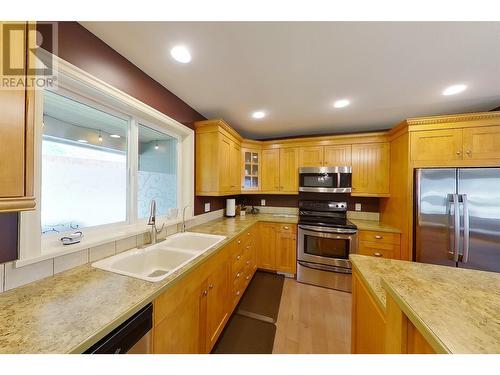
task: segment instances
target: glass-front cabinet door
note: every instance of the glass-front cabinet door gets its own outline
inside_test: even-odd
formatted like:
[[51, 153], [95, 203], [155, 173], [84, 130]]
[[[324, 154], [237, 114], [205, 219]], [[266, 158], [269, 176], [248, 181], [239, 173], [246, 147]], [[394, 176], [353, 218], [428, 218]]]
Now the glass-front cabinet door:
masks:
[[256, 191], [260, 190], [260, 169], [261, 151], [259, 150], [242, 148], [242, 153], [243, 166], [242, 181], [242, 191]]

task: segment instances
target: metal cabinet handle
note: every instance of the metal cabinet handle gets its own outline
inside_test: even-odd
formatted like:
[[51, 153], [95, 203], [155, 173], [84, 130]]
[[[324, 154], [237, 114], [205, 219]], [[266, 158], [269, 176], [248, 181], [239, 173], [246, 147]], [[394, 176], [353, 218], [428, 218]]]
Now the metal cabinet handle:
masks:
[[237, 297], [238, 296], [240, 295], [240, 291], [238, 290], [236, 293]]
[[241, 256], [242, 255], [238, 255], [236, 258], [236, 260], [240, 260]]
[[373, 256], [378, 257], [382, 257], [382, 254], [379, 252], [375, 252], [374, 251]]
[[384, 237], [380, 235], [376, 235], [375, 238], [376, 239], [381, 239]]
[[202, 296], [207, 296], [208, 292], [207, 290], [204, 290], [202, 294]]
[[209, 289], [213, 289], [214, 287], [213, 283], [212, 285], [211, 283], [209, 286]]
[[250, 236], [250, 232], [247, 232], [247, 236]]
[[249, 276], [246, 276], [246, 280], [249, 280]]
[[240, 244], [241, 244], [241, 240], [238, 240], [237, 243]]
[[250, 245], [248, 245], [247, 244], [246, 249], [250, 249]]
[[467, 150], [466, 153], [466, 154], [470, 155], [471, 154], [471, 150]]
[[459, 155], [461, 154], [461, 151], [456, 151], [456, 154]]
[[454, 216], [454, 239], [453, 260], [458, 263], [459, 257], [459, 249], [460, 231], [459, 198], [458, 194], [453, 194]]
[[289, 227], [287, 226], [282, 227], [286, 230], [289, 230]]
[[248, 259], [246, 262], [246, 265], [249, 265], [250, 261]]

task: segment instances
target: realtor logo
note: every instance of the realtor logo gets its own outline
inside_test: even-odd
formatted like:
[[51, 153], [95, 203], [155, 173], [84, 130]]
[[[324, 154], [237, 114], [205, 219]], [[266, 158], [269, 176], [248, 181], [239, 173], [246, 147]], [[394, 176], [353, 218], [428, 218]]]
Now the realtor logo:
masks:
[[55, 88], [57, 80], [53, 54], [57, 54], [57, 23], [53, 22], [36, 22], [38, 24], [22, 22], [1, 22], [1, 52], [0, 64], [2, 77], [1, 75], [0, 89], [21, 89], [32, 88], [36, 89]]

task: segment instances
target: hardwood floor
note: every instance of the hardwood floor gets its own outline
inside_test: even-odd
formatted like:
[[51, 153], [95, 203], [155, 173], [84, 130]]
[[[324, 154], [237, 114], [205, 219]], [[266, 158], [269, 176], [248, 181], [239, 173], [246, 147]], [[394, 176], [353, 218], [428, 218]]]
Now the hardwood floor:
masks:
[[285, 280], [277, 323], [277, 328], [273, 350], [273, 354], [324, 354], [329, 353], [346, 354], [350, 353], [351, 329], [351, 294], [299, 283], [292, 279], [286, 278]]

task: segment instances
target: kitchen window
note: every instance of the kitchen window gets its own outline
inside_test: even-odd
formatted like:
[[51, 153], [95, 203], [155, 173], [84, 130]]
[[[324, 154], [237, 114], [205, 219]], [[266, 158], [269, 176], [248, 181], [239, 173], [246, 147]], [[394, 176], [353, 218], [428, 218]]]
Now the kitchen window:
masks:
[[[192, 217], [194, 194], [194, 133], [191, 129], [64, 61], [58, 59], [59, 87], [55, 90], [36, 91], [35, 136], [34, 159], [35, 172], [34, 187], [37, 205], [34, 211], [20, 213], [19, 259], [15, 266], [21, 266], [149, 231], [147, 221], [151, 200], [155, 199], [157, 208], [157, 223], [175, 224], [180, 221], [179, 213], [183, 207], [187, 207], [186, 218]], [[79, 229], [84, 233], [81, 243], [64, 247], [58, 239]]]

